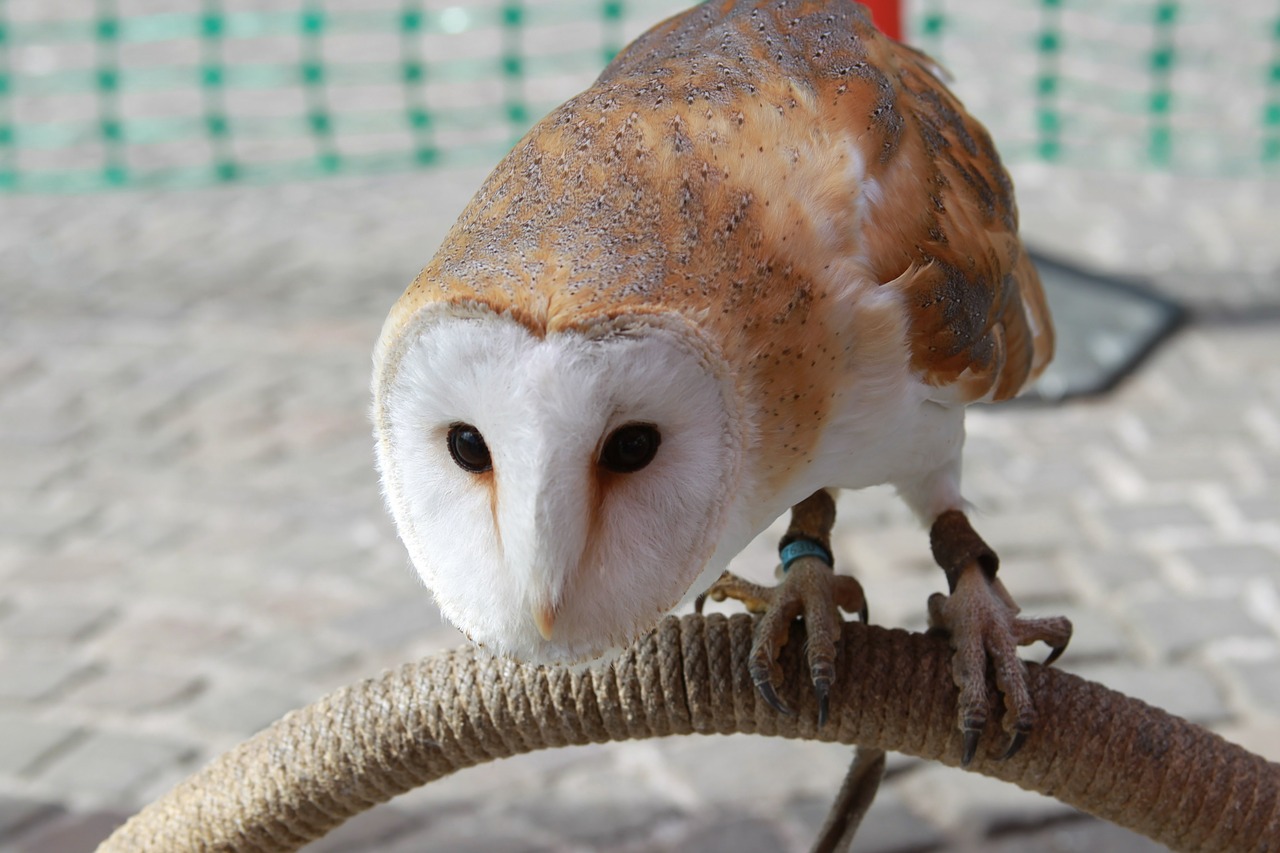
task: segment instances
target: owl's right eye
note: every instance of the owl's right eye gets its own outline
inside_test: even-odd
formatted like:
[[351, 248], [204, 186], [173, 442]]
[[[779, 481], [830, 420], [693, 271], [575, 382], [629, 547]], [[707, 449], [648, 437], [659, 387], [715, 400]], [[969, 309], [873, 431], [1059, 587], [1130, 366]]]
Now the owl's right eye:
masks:
[[477, 428], [469, 424], [455, 423], [450, 428], [447, 438], [447, 445], [451, 456], [458, 466], [471, 473], [483, 473], [492, 469], [492, 459], [485, 440]]

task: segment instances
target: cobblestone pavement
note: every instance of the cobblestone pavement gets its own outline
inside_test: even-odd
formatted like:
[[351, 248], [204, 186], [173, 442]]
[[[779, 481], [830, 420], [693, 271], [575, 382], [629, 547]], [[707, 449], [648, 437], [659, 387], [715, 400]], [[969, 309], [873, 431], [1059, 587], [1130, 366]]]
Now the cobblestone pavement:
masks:
[[[0, 848], [21, 853], [87, 850], [135, 808], [280, 714], [347, 682], [458, 642], [421, 591], [379, 502], [366, 417], [369, 353], [384, 314], [482, 176], [463, 172], [301, 186], [172, 194], [8, 199], [0, 209]], [[1010, 406], [972, 414], [966, 479], [980, 529], [1003, 555], [1005, 581], [1030, 612], [1070, 614], [1078, 633], [1062, 665], [1220, 730], [1254, 750], [1280, 760], [1280, 291], [1266, 270], [1201, 272], [1183, 267], [1162, 272], [1161, 284], [1193, 302], [1200, 315], [1112, 397], [1048, 409]], [[849, 759], [843, 748], [738, 737], [671, 740], [544, 753], [470, 770], [363, 815], [311, 850], [687, 850], [804, 850]], [[1156, 846], [1006, 785], [895, 756], [891, 780], [864, 827], [864, 851], [1154, 850]], [[887, 491], [844, 496], [838, 553], [866, 584], [878, 622], [920, 627], [927, 595], [943, 586], [923, 535]], [[763, 537], [739, 558], [742, 572], [762, 576], [772, 567], [772, 536]], [[1057, 247], [1072, 244], [1057, 209], [1038, 226]]]

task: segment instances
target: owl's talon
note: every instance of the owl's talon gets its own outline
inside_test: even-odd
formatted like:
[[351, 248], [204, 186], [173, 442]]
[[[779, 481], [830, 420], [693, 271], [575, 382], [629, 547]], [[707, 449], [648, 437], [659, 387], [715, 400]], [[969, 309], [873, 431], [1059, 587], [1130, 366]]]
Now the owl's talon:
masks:
[[829, 701], [830, 679], [814, 679], [813, 685], [818, 701], [818, 715], [817, 724], [820, 729], [825, 725], [829, 715]]
[[796, 712], [781, 699], [769, 678], [757, 679], [753, 677], [753, 681], [762, 698], [776, 711], [787, 716], [796, 716]]
[[1011, 758], [1022, 748], [1035, 724], [1035, 711], [1028, 687], [1025, 666], [1016, 654], [1018, 646], [1044, 641], [1052, 647], [1048, 662], [1055, 660], [1065, 649], [1071, 633], [1070, 622], [1064, 618], [1022, 619], [1017, 617], [1018, 609], [999, 581], [990, 578], [981, 565], [973, 563], [958, 573], [955, 589], [951, 596], [936, 594], [930, 597], [928, 611], [931, 632], [946, 634], [953, 650], [952, 676], [960, 691], [958, 699], [959, 726], [963, 734], [962, 766], [970, 765], [987, 722], [989, 694], [987, 679], [988, 666], [994, 671], [996, 688], [1002, 697], [1005, 710], [1002, 726], [1011, 739], [1000, 760]]
[[704, 595], [720, 602], [729, 597], [742, 602], [748, 611], [760, 615], [754, 626], [748, 670], [764, 701], [780, 713], [792, 716], [796, 714], [777, 694], [784, 677], [778, 662], [779, 653], [790, 639], [792, 623], [802, 617], [807, 635], [805, 646], [809, 675], [818, 704], [817, 723], [821, 728], [829, 718], [831, 687], [834, 681], [837, 644], [844, 621], [840, 611], [867, 617], [867, 600], [857, 579], [834, 573], [829, 538], [835, 518], [835, 501], [830, 491], [819, 490], [793, 507], [791, 521], [780, 547], [782, 581], [772, 588], [753, 584], [725, 571]]
[[975, 729], [965, 729], [963, 735], [963, 750], [961, 760], [961, 765], [967, 767], [975, 756], [983, 729], [980, 727]]
[[725, 570], [709, 588], [695, 599], [695, 607], [700, 614], [707, 599], [720, 603], [729, 599], [740, 601], [748, 612], [756, 614], [763, 614], [770, 608], [772, 600], [772, 589], [756, 584]]
[[749, 669], [753, 681], [768, 704], [781, 713], [794, 717], [795, 713], [779, 696], [777, 690], [783, 679], [777, 663], [778, 654], [789, 639], [791, 624], [798, 617], [803, 617], [807, 633], [806, 654], [812, 685], [818, 700], [818, 726], [822, 726], [829, 717], [831, 685], [834, 681], [836, 645], [843, 622], [839, 610], [861, 615], [866, 612], [866, 603], [860, 586], [854, 578], [837, 574], [824, 562], [814, 557], [796, 560], [777, 587], [762, 587], [725, 572], [708, 591], [707, 596], [714, 600], [732, 598], [743, 602], [750, 612], [760, 614], [755, 627]]
[[1001, 756], [1001, 760], [1007, 760], [1013, 757], [1022, 747], [1025, 743], [1028, 733], [1023, 731], [1016, 731], [1013, 736], [1008, 747]]

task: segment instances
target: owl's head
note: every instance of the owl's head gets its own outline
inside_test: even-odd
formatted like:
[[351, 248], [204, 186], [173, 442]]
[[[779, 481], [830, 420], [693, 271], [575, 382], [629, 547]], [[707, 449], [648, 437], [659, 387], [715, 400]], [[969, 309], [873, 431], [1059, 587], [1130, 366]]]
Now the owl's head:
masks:
[[710, 568], [739, 474], [743, 443], [739, 398], [721, 356], [692, 325], [674, 313], [606, 317], [559, 330], [535, 329], [506, 314], [475, 304], [435, 303], [404, 319], [390, 319], [375, 360], [373, 420], [384, 493], [413, 562], [446, 616], [476, 643], [498, 654], [536, 662], [575, 662], [600, 656], [641, 636], [682, 600]]

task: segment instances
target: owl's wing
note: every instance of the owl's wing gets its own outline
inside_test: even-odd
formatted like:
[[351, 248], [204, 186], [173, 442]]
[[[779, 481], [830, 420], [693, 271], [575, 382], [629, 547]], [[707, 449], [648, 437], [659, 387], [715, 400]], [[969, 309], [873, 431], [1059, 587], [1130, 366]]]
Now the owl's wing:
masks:
[[1038, 274], [1018, 236], [1018, 218], [1011, 182], [985, 129], [972, 118], [940, 80], [938, 68], [926, 55], [881, 37], [869, 46], [886, 68], [896, 68], [895, 105], [904, 119], [900, 135], [883, 158], [868, 165], [868, 174], [880, 184], [882, 201], [867, 223], [868, 253], [879, 280], [901, 291], [908, 311], [913, 369], [936, 391], [935, 400], [958, 404], [1011, 398], [1040, 373], [1053, 355], [1053, 327]]

